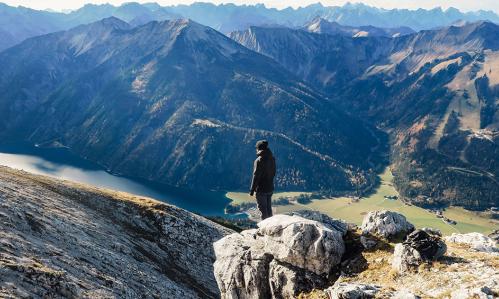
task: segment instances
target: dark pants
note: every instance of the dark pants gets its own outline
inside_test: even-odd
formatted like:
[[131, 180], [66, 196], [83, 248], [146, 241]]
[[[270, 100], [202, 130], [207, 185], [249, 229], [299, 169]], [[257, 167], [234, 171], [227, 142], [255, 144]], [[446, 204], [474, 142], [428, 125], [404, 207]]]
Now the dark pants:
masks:
[[273, 192], [267, 193], [258, 193], [257, 191], [256, 195], [257, 205], [261, 213], [261, 219], [263, 220], [272, 216], [271, 200]]

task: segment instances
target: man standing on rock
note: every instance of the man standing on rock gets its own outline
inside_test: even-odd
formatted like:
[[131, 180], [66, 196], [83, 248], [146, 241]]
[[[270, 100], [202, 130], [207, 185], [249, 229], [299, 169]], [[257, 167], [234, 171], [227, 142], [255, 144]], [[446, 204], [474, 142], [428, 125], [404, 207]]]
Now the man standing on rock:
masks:
[[256, 143], [256, 151], [257, 157], [254, 163], [254, 167], [252, 181], [250, 191], [250, 196], [253, 196], [256, 191], [257, 206], [261, 213], [262, 220], [272, 216], [271, 198], [274, 190], [274, 178], [276, 171], [275, 159], [272, 153], [268, 147], [268, 142], [265, 140], [261, 140]]

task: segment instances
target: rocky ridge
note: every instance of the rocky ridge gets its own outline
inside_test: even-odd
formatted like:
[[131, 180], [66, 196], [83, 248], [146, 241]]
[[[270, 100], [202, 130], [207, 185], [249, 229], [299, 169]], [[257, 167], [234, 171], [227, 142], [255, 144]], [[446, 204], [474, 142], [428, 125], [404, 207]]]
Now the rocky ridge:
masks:
[[138, 298], [218, 298], [219, 294], [213, 273], [214, 252], [211, 244], [232, 231], [199, 216], [152, 199], [139, 197], [124, 193], [94, 188], [84, 185], [29, 174], [0, 166], [0, 298], [7, 298]]

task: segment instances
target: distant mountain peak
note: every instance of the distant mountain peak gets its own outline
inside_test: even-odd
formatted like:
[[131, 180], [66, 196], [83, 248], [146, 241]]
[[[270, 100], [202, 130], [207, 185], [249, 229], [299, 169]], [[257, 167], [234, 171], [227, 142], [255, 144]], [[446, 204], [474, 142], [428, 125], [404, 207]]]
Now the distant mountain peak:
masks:
[[379, 36], [389, 37], [393, 37], [405, 35], [413, 33], [415, 31], [408, 27], [388, 28], [379, 28], [371, 25], [365, 26], [348, 26], [342, 25], [334, 21], [330, 21], [323, 17], [317, 16], [310, 22], [305, 25], [304, 28], [307, 31], [315, 33], [337, 34], [352, 37]]
[[105, 26], [111, 26], [116, 29], [124, 30], [129, 29], [130, 25], [126, 22], [114, 16], [112, 16], [103, 19], [97, 22], [102, 24]]

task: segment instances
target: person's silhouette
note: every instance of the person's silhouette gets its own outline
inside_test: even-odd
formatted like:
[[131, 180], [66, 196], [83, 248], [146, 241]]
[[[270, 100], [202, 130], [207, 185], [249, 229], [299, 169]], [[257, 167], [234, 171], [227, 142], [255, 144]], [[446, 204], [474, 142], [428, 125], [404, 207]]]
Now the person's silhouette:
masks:
[[253, 196], [256, 192], [256, 197], [258, 208], [260, 211], [262, 220], [272, 216], [271, 200], [274, 189], [274, 177], [276, 173], [276, 165], [274, 157], [268, 146], [268, 142], [265, 140], [261, 140], [256, 143], [256, 151], [257, 157], [254, 162], [254, 166], [250, 192], [250, 196]]

